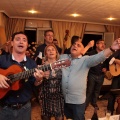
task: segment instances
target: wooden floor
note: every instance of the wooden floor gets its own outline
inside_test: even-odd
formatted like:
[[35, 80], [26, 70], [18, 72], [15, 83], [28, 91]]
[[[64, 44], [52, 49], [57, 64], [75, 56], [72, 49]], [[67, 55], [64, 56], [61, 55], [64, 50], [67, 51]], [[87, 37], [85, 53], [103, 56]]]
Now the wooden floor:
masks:
[[[34, 101], [32, 101], [32, 120], [41, 120], [40, 115], [40, 107], [38, 103]], [[98, 100], [97, 105], [98, 103], [99, 108], [98, 113], [98, 117], [105, 117], [105, 113], [107, 105], [107, 100]], [[86, 120], [91, 118], [93, 114], [93, 108], [90, 104], [85, 113], [85, 116]], [[117, 106], [117, 102], [116, 105], [114, 106]], [[51, 119], [54, 120], [54, 118]]]

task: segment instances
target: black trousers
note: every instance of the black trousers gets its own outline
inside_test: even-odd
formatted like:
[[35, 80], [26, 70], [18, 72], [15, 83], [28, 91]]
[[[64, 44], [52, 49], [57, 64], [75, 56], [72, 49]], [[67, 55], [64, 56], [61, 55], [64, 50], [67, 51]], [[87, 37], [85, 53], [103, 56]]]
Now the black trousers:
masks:
[[[116, 94], [114, 94], [111, 92], [110, 91], [110, 95], [108, 99], [108, 104], [107, 109], [111, 111], [111, 114], [113, 114], [114, 110], [115, 101], [116, 97]], [[115, 77], [114, 77], [112, 81], [111, 88], [112, 89], [120, 89], [120, 75]]]

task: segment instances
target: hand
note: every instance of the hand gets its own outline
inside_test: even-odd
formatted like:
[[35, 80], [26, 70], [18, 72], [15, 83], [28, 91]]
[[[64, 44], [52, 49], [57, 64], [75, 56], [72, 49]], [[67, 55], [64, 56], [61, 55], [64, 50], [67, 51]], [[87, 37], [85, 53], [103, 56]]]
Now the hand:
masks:
[[46, 71], [45, 73], [44, 71], [44, 76], [47, 80], [48, 79], [50, 75], [50, 71]]
[[87, 51], [88, 49], [94, 46], [94, 40], [91, 40], [87, 45], [86, 47], [82, 46], [84, 48], [81, 50], [81, 54], [84, 55]]
[[120, 38], [117, 39], [112, 43], [111, 48], [116, 51], [117, 50], [119, 50], [120, 48]]
[[4, 49], [6, 52], [10, 52], [11, 45], [11, 41], [10, 40], [6, 42], [5, 45]]
[[103, 68], [102, 71], [104, 73], [106, 73], [107, 69], [105, 68]]
[[9, 40], [6, 42], [6, 46], [10, 45], [11, 44], [11, 40]]
[[91, 40], [88, 44], [89, 48], [93, 47], [94, 45], [94, 40]]
[[45, 73], [41, 70], [35, 69], [34, 77], [35, 77], [37, 82], [41, 82], [43, 78], [44, 74]]
[[10, 80], [8, 78], [0, 74], [0, 88], [9, 88], [10, 87], [8, 83], [7, 84], [7, 80]]

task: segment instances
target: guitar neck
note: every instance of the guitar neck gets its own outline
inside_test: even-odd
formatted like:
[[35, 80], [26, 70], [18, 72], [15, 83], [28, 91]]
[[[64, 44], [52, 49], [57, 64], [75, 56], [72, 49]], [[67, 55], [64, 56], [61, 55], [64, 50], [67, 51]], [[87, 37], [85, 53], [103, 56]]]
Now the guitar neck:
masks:
[[[34, 69], [32, 69], [18, 73], [17, 74], [9, 75], [8, 78], [12, 81], [10, 82], [14, 82], [18, 80], [30, 78], [28, 77], [32, 76], [35, 71], [35, 67]], [[44, 71], [44, 72], [52, 69], [52, 68], [51, 64], [47, 64], [49, 65], [43, 65], [37, 68], [38, 69]]]

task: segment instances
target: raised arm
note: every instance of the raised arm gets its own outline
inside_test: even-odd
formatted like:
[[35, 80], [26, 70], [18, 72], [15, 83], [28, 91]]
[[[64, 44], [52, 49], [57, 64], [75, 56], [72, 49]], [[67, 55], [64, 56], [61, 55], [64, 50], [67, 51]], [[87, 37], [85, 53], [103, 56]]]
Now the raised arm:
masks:
[[102, 62], [106, 59], [112, 54], [116, 51], [120, 49], [120, 38], [119, 38], [115, 40], [110, 47], [105, 49], [105, 50], [102, 51], [97, 54], [90, 56], [89, 57], [89, 58], [86, 62], [86, 63], [88, 67], [92, 67], [100, 63], [101, 62]]
[[84, 55], [88, 50], [90, 48], [94, 46], [94, 40], [91, 40], [87, 45], [82, 51], [81, 54]]
[[120, 49], [120, 38], [119, 38], [115, 40], [110, 47], [104, 50], [104, 53], [105, 57], [109, 57], [111, 54]]

